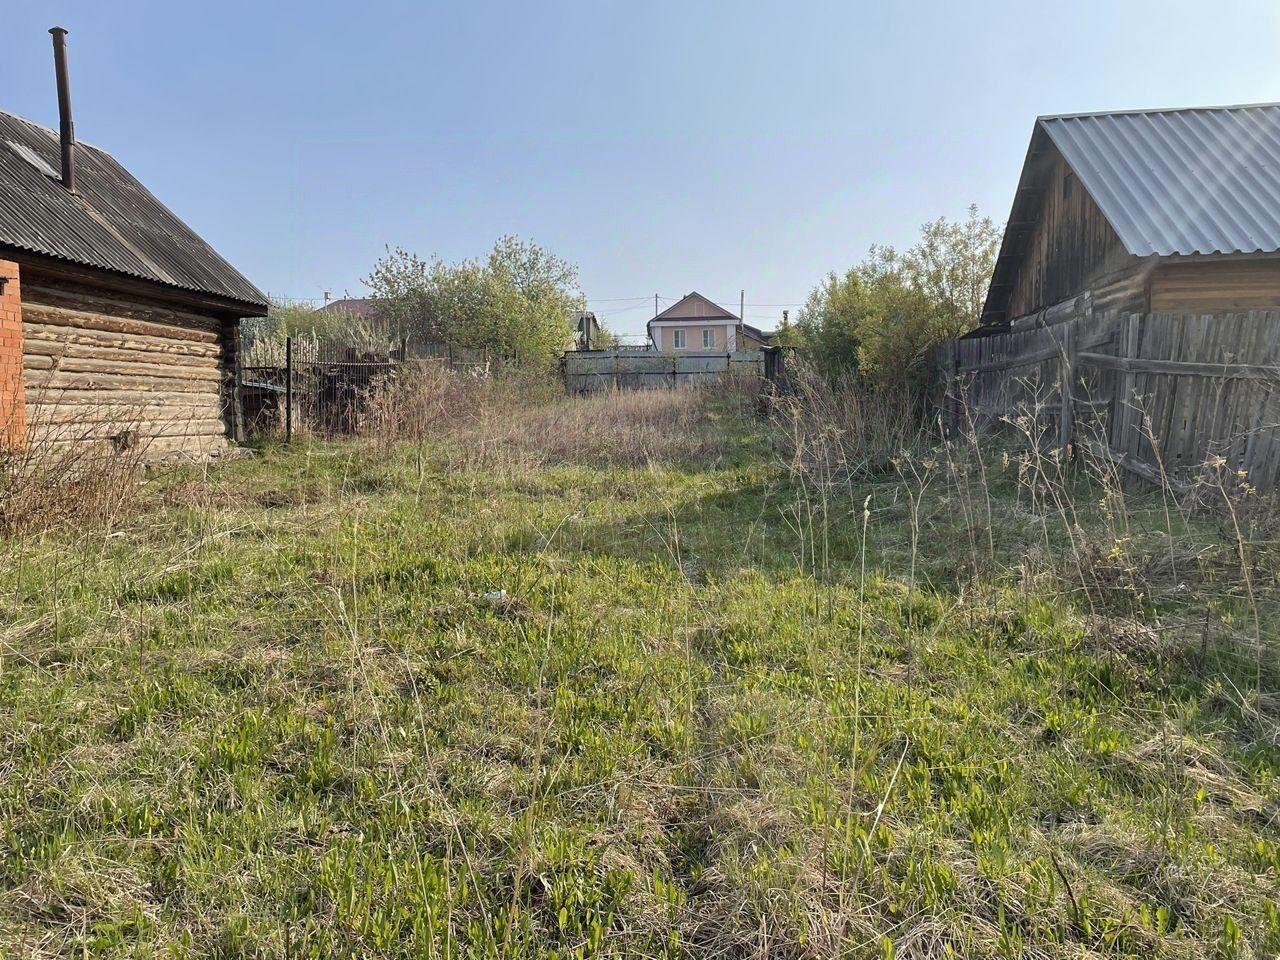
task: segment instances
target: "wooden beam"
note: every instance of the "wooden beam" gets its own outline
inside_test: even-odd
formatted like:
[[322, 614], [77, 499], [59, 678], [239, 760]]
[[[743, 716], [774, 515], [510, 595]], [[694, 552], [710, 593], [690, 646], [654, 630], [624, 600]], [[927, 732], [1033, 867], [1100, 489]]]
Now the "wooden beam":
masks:
[[1175, 491], [1184, 493], [1191, 489], [1190, 484], [1162, 474], [1154, 467], [1115, 451], [1094, 439], [1087, 442], [1087, 448], [1091, 455], [1127, 470], [1152, 483], [1160, 486], [1167, 485]]
[[1014, 356], [972, 365], [963, 365], [958, 368], [958, 373], [971, 373], [990, 372], [1035, 364], [1059, 357], [1062, 352], [1060, 345], [1055, 344], [1036, 350]]
[[1076, 358], [1075, 353], [1075, 323], [1069, 323], [1065, 325], [1061, 364], [1061, 384], [1060, 388], [1061, 402], [1059, 444], [1064, 453], [1068, 451], [1073, 438], [1074, 417], [1073, 402], [1073, 383]]
[[1077, 355], [1078, 362], [1085, 365], [1132, 374], [1141, 373], [1207, 377], [1217, 379], [1242, 379], [1280, 381], [1280, 366], [1266, 365], [1180, 361], [1157, 359], [1130, 358], [1090, 352], [1082, 352]]

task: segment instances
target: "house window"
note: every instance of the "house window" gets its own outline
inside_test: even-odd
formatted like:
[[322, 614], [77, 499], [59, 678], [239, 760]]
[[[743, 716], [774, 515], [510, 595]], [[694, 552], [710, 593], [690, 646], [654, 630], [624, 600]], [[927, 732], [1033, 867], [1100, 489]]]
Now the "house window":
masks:
[[1067, 200], [1071, 198], [1073, 191], [1075, 176], [1073, 172], [1067, 172], [1064, 176], [1062, 186], [1062, 191], [1063, 199]]
[[673, 331], [673, 345], [675, 349], [682, 350], [686, 348], [686, 331], [678, 329]]
[[715, 333], [714, 329], [709, 328], [702, 331], [702, 346], [704, 350], [712, 350], [715, 346]]

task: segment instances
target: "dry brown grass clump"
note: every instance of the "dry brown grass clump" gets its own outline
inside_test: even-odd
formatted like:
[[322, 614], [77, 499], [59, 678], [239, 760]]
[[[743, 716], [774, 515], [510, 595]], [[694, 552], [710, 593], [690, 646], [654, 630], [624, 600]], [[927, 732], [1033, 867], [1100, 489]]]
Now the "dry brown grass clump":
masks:
[[[110, 440], [86, 438], [65, 439], [65, 431], [58, 440], [50, 439], [43, 430], [34, 429], [27, 445], [22, 449], [0, 452], [0, 535], [36, 532], [64, 526], [112, 526], [130, 514], [136, 505], [145, 461], [146, 442], [114, 443]], [[138, 434], [123, 426], [118, 436], [134, 437]]]
[[806, 361], [791, 361], [788, 381], [790, 392], [774, 399], [773, 405], [780, 421], [779, 436], [793, 462], [793, 468], [812, 474], [816, 471], [837, 479], [865, 477], [893, 472], [893, 463], [904, 451], [919, 447], [924, 434], [912, 397], [906, 390], [873, 388], [851, 373], [833, 378], [824, 376]]
[[436, 443], [453, 465], [499, 468], [531, 468], [562, 463], [631, 466], [653, 463], [707, 462], [727, 452], [740, 432], [734, 429], [758, 392], [758, 385], [732, 379], [709, 387], [602, 392], [580, 397], [566, 397], [554, 377], [527, 372], [456, 372], [434, 363], [422, 363], [408, 373], [388, 380], [371, 400], [361, 431], [379, 443]]

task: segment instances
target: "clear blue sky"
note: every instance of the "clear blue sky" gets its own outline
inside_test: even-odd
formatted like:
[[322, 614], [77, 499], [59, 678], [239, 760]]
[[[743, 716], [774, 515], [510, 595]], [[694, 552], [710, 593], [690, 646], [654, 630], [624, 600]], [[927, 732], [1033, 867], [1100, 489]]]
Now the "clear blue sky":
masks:
[[745, 287], [748, 319], [769, 327], [827, 271], [853, 265], [873, 241], [907, 246], [927, 218], [960, 215], [970, 200], [1001, 222], [1007, 214], [1034, 117], [1043, 113], [1280, 100], [1280, 4], [1269, 2], [892, 3], [792, 2], [378, 2], [13, 2], [6, 5], [0, 76], [0, 108], [57, 125], [49, 25], [68, 27], [77, 133], [112, 153], [259, 286], [275, 294], [303, 297], [362, 292], [360, 279], [388, 243], [451, 259], [483, 254], [503, 232], [534, 239], [580, 265], [583, 290], [615, 329], [639, 331], [652, 311], [652, 293], [676, 297], [694, 288], [733, 307]]

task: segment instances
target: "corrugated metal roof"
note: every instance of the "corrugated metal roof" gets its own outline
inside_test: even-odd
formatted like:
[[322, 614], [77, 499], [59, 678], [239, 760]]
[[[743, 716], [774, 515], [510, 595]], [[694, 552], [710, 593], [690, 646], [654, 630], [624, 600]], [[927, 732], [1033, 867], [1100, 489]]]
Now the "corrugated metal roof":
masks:
[[23, 153], [29, 151], [49, 169], [61, 170], [59, 137], [56, 131], [0, 110], [0, 244], [191, 291], [227, 298], [265, 311], [267, 297], [180, 220], [106, 152], [80, 141], [75, 154], [79, 195], [73, 195]]
[[1280, 251], [1280, 103], [1243, 106], [1043, 117], [1038, 121], [1133, 255], [1218, 254]]
[[343, 298], [328, 302], [319, 308], [319, 312], [342, 312], [355, 314], [364, 317], [373, 316], [373, 298]]

